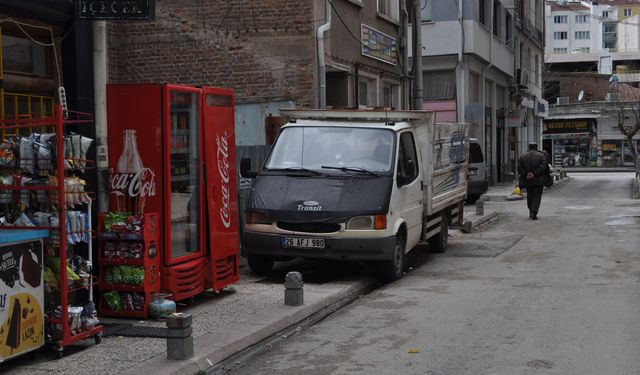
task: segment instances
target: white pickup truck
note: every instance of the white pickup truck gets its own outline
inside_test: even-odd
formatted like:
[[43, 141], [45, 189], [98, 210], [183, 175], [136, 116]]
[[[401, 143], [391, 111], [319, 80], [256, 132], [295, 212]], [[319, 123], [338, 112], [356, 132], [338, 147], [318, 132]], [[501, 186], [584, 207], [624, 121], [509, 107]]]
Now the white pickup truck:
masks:
[[264, 273], [271, 270], [275, 261], [297, 257], [377, 262], [380, 277], [387, 282], [403, 276], [406, 254], [421, 241], [427, 241], [434, 251], [443, 252], [447, 246], [448, 228], [452, 222], [462, 223], [463, 203], [467, 189], [468, 149], [467, 125], [451, 123], [434, 123], [434, 113], [426, 111], [329, 110], [280, 110], [288, 120], [260, 171], [251, 171], [251, 159], [243, 158], [241, 162], [241, 176], [254, 179], [247, 204], [243, 237], [243, 252], [253, 273]]

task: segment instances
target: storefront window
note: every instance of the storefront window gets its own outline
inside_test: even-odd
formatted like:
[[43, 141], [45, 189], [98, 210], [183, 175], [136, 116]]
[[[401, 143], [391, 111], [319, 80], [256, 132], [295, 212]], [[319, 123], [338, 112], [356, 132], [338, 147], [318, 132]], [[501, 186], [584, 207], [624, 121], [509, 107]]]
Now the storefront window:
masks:
[[2, 45], [3, 67], [5, 72], [30, 74], [40, 76], [51, 76], [51, 63], [50, 48], [36, 43], [31, 39], [7, 35], [2, 35]]
[[611, 140], [607, 140], [602, 142], [602, 151], [603, 167], [617, 167], [621, 166], [622, 161], [621, 159], [622, 141]]
[[554, 140], [553, 151], [553, 163], [555, 166], [570, 167], [577, 167], [596, 166], [596, 147], [591, 137], [588, 135], [562, 139], [558, 139]]

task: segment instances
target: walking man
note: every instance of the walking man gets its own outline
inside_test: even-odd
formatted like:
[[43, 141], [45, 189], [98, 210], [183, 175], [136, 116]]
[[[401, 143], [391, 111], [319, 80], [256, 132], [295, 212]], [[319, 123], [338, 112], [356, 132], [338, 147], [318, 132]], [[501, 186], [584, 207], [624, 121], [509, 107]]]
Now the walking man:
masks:
[[529, 218], [532, 220], [537, 220], [537, 214], [539, 210], [545, 182], [548, 177], [548, 169], [547, 171], [548, 162], [545, 156], [541, 151], [537, 150], [537, 144], [534, 142], [528, 144], [528, 152], [522, 155], [518, 161], [518, 172], [520, 176], [520, 181], [524, 181], [524, 185], [527, 193], [527, 205], [530, 213]]

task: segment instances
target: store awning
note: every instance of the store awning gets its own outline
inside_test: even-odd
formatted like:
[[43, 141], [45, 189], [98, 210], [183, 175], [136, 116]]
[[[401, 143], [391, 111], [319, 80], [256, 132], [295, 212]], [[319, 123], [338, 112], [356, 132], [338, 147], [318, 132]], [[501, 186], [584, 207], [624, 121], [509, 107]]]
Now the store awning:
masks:
[[560, 114], [556, 115], [549, 115], [545, 120], [545, 121], [554, 120], [566, 120], [587, 119], [593, 119], [600, 118], [602, 114]]

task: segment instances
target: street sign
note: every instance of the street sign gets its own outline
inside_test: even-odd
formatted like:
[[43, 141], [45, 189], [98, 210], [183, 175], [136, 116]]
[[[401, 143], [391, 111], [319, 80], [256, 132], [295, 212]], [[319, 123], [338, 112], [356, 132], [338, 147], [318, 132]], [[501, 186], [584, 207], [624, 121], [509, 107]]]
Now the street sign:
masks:
[[79, 19], [100, 20], [130, 20], [153, 21], [155, 14], [155, 0], [76, 0], [78, 16]]

